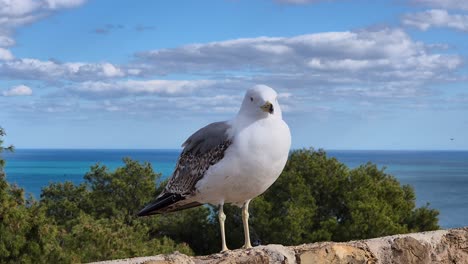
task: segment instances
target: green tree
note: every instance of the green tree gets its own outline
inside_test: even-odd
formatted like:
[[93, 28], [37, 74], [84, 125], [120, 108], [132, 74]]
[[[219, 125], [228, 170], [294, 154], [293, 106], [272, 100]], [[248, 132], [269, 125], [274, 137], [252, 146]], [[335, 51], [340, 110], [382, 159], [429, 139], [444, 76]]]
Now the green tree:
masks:
[[146, 162], [142, 164], [128, 158], [124, 158], [125, 166], [118, 168], [113, 172], [109, 172], [106, 166], [102, 166], [98, 164], [91, 167], [91, 171], [84, 176], [86, 186], [90, 189], [90, 198], [93, 202], [92, 214], [99, 218], [106, 217], [123, 217], [130, 221], [141, 208], [155, 196], [155, 182], [160, 179], [161, 174], [154, 172], [150, 163]]
[[[1, 127], [0, 128], [0, 154], [6, 151], [12, 152], [14, 151], [14, 147], [11, 145], [6, 147], [4, 146], [3, 145], [4, 142], [3, 137], [6, 136], [5, 130]], [[5, 160], [0, 156], [0, 176], [5, 176], [4, 173]]]
[[[4, 172], [5, 161], [0, 155], [0, 263], [57, 263], [66, 261], [67, 257], [61, 251], [58, 238], [58, 230], [56, 226], [49, 222], [43, 209], [33, 199], [25, 199], [24, 194], [24, 190], [15, 186], [10, 186], [6, 180], [6, 176]], [[0, 127], [0, 153], [6, 150], [13, 151], [13, 147], [4, 148], [2, 138], [5, 134], [4, 130]]]
[[[0, 157], [0, 263], [74, 263], [168, 253], [176, 250], [186, 254], [194, 254], [186, 243], [178, 243], [157, 231], [157, 222], [153, 219], [137, 219], [135, 213], [155, 195], [155, 182], [161, 175], [154, 172], [148, 163], [141, 164], [128, 158], [124, 159], [125, 165], [112, 173], [104, 166], [96, 165], [86, 174], [84, 183], [77, 185], [70, 182], [53, 183], [43, 189], [40, 202], [25, 198], [23, 189], [8, 185], [3, 168], [6, 162]], [[0, 127], [0, 153], [7, 150], [13, 151], [13, 147], [4, 148], [2, 138], [6, 134]]]
[[89, 215], [85, 214], [81, 214], [75, 219], [75, 223], [70, 232], [63, 236], [63, 248], [67, 255], [72, 257], [73, 262], [85, 262], [123, 258], [171, 253], [177, 250], [182, 253], [190, 255], [193, 253], [189, 246], [183, 243], [177, 244], [171, 239], [163, 236], [152, 239], [149, 236], [149, 227], [145, 223], [137, 222], [129, 225], [117, 218], [106, 218], [96, 219]]
[[[190, 228], [191, 224], [184, 218], [178, 218], [164, 229], [160, 228], [165, 221], [156, 216], [151, 218], [137, 218], [136, 213], [155, 196], [156, 190], [155, 182], [160, 178], [160, 174], [154, 172], [149, 163], [140, 163], [129, 158], [124, 158], [124, 166], [110, 172], [106, 166], [97, 164], [91, 167], [90, 171], [84, 176], [84, 183], [77, 185], [70, 182], [60, 183], [53, 183], [43, 189], [41, 195], [41, 205], [45, 210], [50, 220], [58, 225], [61, 231], [61, 243], [63, 252], [70, 257], [71, 262], [84, 262], [149, 255], [153, 255], [172, 252], [176, 250], [186, 254], [193, 254], [192, 250], [185, 241], [165, 230], [170, 230], [169, 226], [174, 226], [175, 222], [183, 223]], [[171, 234], [177, 239], [169, 238]], [[190, 232], [184, 231], [185, 236]]]
[[429, 208], [429, 204], [426, 204], [425, 206], [415, 209], [413, 213], [409, 216], [407, 221], [409, 229], [413, 232], [421, 232], [429, 230], [435, 230], [439, 229], [438, 220], [439, 211]]
[[73, 223], [73, 221], [79, 217], [82, 213], [89, 212], [92, 205], [89, 191], [86, 184], [75, 185], [71, 182], [65, 182], [63, 183], [50, 183], [49, 185], [42, 189], [41, 196], [41, 204], [45, 209], [49, 217], [55, 220], [58, 225], [65, 227], [70, 227], [69, 223]]
[[351, 170], [334, 158], [329, 158], [323, 150], [316, 151], [303, 149], [292, 152], [289, 160], [280, 178], [262, 196], [252, 201], [251, 224], [253, 231], [257, 233], [262, 243], [282, 243], [288, 245], [325, 240], [344, 241], [355, 239], [361, 239], [408, 232], [433, 230], [438, 229], [438, 211], [427, 207], [416, 208], [414, 189], [408, 185], [402, 185], [392, 176], [386, 173], [384, 169], [378, 169], [376, 165], [369, 163]]
[[[208, 254], [219, 250], [219, 236], [217, 210], [210, 206], [203, 206], [164, 215], [140, 218], [134, 215], [164, 188], [166, 182], [160, 182], [160, 174], [154, 172], [149, 163], [140, 163], [125, 157], [124, 166], [111, 171], [104, 165], [94, 165], [84, 177], [84, 183], [76, 185], [70, 182], [53, 183], [43, 189], [40, 202], [25, 198], [23, 189], [8, 185], [3, 168], [6, 162], [0, 157], [0, 263], [74, 263], [166, 253], [176, 250], [188, 254]], [[332, 157], [327, 157], [325, 151], [303, 150], [293, 151], [281, 176], [264, 194], [252, 201], [250, 216], [252, 241], [264, 244], [279, 243], [288, 245], [328, 240], [341, 241], [374, 237], [399, 233], [423, 231], [438, 229], [438, 211], [425, 206], [417, 208], [415, 204], [415, 193], [411, 186], [399, 184], [398, 180], [370, 162], [352, 170]], [[225, 206], [227, 239], [232, 248], [240, 247], [244, 241], [240, 209], [232, 206]], [[2, 148], [4, 132], [0, 127], [0, 153], [14, 148]]]

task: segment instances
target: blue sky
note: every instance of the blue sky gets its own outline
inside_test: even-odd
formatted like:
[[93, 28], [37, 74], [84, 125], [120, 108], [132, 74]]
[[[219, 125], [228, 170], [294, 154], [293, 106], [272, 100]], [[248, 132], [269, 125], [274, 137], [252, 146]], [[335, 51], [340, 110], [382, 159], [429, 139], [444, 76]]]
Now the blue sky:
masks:
[[236, 114], [245, 90], [256, 84], [266, 84], [278, 91], [286, 120], [291, 129], [294, 148], [307, 147], [334, 149], [468, 149], [468, 70], [468, 2], [453, 0], [329, 0], [279, 0], [153, 1], [68, 0], [0, 0], [0, 125], [7, 130], [7, 142], [19, 148], [178, 148], [186, 138], [200, 127], [212, 122], [229, 119]]

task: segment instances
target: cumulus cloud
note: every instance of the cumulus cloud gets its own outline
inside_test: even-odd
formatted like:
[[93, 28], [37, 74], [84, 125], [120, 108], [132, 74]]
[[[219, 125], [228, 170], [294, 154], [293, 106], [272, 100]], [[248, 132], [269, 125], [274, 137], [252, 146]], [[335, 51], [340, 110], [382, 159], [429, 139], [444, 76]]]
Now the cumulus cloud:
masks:
[[95, 63], [73, 62], [62, 63], [50, 60], [46, 61], [43, 61], [35, 59], [23, 58], [24, 59], [19, 59], [0, 62], [0, 78], [9, 79], [27, 79], [34, 80], [57, 81], [80, 81], [102, 79], [123, 77], [127, 74], [125, 70], [118, 66], [108, 63]]
[[[9, 47], [15, 44], [13, 37], [16, 28], [33, 22], [39, 19], [47, 16], [60, 9], [67, 8], [73, 8], [83, 4], [87, 0], [10, 0], [0, 0], [0, 47]], [[0, 61], [2, 58], [2, 51], [0, 51]]]
[[6, 49], [2, 48], [0, 48], [0, 61], [5, 60], [12, 60], [14, 57], [10, 51]]
[[205, 115], [227, 114], [231, 115], [239, 110], [240, 102], [242, 99], [242, 94], [217, 94], [215, 95], [211, 95], [199, 96], [195, 95], [171, 97], [157, 97], [149, 99], [144, 97], [133, 98], [131, 99], [126, 98], [122, 99], [113, 99], [101, 101], [92, 101], [95, 103], [93, 107], [99, 110], [103, 110], [109, 112], [122, 112], [123, 114], [138, 115], [155, 115], [160, 118], [162, 114], [167, 117], [182, 116], [197, 114], [202, 113]]
[[102, 74], [106, 77], [122, 77], [125, 75], [123, 71], [119, 68], [109, 63], [103, 63], [99, 66], [102, 70]]
[[15, 43], [14, 39], [10, 38], [12, 37], [4, 36], [0, 35], [0, 47], [8, 47], [14, 45]]
[[85, 0], [13, 0], [15, 1], [7, 0], [0, 0], [0, 14], [4, 17], [23, 17], [37, 15], [41, 12], [46, 12], [52, 10], [66, 8], [72, 8], [81, 5], [87, 1]]
[[[383, 28], [376, 30], [367, 30], [317, 33], [290, 37], [263, 37], [236, 39], [215, 42], [192, 44], [173, 48], [144, 51], [136, 54], [134, 60], [127, 64], [117, 65], [109, 63], [65, 62], [27, 58], [15, 59], [12, 53], [0, 53], [0, 79], [45, 81], [55, 89], [51, 94], [66, 96], [72, 102], [84, 101], [98, 105], [109, 112], [144, 109], [162, 111], [162, 105], [174, 111], [203, 111], [208, 108], [218, 113], [233, 112], [239, 107], [236, 103], [244, 90], [255, 84], [264, 83], [278, 90], [286, 111], [298, 111], [314, 102], [346, 99], [371, 101], [415, 98], [428, 94], [425, 85], [432, 82], [451, 80], [463, 62], [460, 56], [438, 53], [436, 49], [413, 39], [401, 29]], [[164, 74], [170, 77], [188, 75], [195, 80], [159, 80]], [[0, 43], [6, 47], [14, 45], [14, 39], [0, 37]], [[28, 11], [19, 9], [14, 12], [23, 13]], [[50, 109], [70, 109], [58, 106]], [[79, 100], [84, 97], [91, 100]]]
[[468, 10], [468, 2], [463, 0], [411, 0], [411, 2], [416, 4], [433, 7], [440, 8], [449, 9], [464, 10]]
[[108, 98], [111, 97], [122, 97], [130, 95], [148, 95], [171, 96], [186, 96], [190, 95], [195, 91], [209, 87], [218, 82], [210, 80], [124, 80], [126, 81], [106, 82], [101, 81], [93, 82], [89, 81], [76, 84], [68, 88], [73, 92], [82, 96], [94, 99], [102, 97]]
[[[123, 111], [130, 106], [131, 97], [150, 105], [143, 109], [151, 109], [151, 100], [142, 100], [149, 97], [158, 102], [158, 106], [166, 105], [175, 111], [204, 108], [216, 109], [218, 113], [235, 111], [238, 105], [217, 103], [223, 101], [219, 98], [213, 99], [215, 94], [225, 96], [241, 96], [242, 91], [260, 82], [273, 87], [281, 93], [281, 99], [286, 111], [306, 111], [311, 101], [320, 103], [325, 100], [382, 101], [398, 100], [403, 101], [428, 95], [427, 83], [452, 81], [463, 61], [459, 56], [440, 53], [434, 48], [414, 40], [401, 29], [382, 28], [377, 30], [368, 30], [318, 33], [289, 37], [264, 37], [237, 39], [207, 43], [201, 43], [172, 48], [146, 51], [136, 54], [134, 60], [127, 64], [117, 65], [109, 63], [63, 62], [22, 58], [0, 61], [0, 79], [46, 81], [55, 88], [51, 96], [69, 96], [67, 100], [76, 101], [85, 98], [90, 102], [113, 101], [101, 109], [108, 111]], [[189, 75], [191, 80], [161, 80], [161, 75], [180, 76]], [[213, 98], [212, 102], [201, 98]], [[191, 97], [200, 99], [190, 100]]]
[[16, 1], [6, 0], [1, 0], [0, 3], [0, 14], [4, 16], [19, 16], [24, 15], [30, 13], [37, 9], [41, 6], [40, 2], [29, 0], [20, 0]]
[[70, 8], [76, 7], [81, 5], [87, 1], [85, 0], [45, 0], [44, 2], [46, 3], [48, 8], [51, 9]]
[[403, 25], [412, 26], [425, 31], [432, 27], [443, 28], [450, 28], [462, 31], [468, 32], [468, 15], [454, 14], [449, 14], [446, 10], [435, 9], [422, 12], [410, 14], [405, 15], [402, 20]]
[[8, 90], [2, 92], [2, 95], [5, 96], [28, 96], [32, 95], [32, 89], [29, 87], [25, 85], [18, 85], [20, 86], [15, 86], [11, 88]]
[[[278, 90], [286, 111], [307, 111], [311, 101], [318, 102], [338, 100], [346, 100], [376, 102], [386, 102], [396, 100], [402, 102], [432, 94], [426, 85], [435, 82], [453, 81], [455, 71], [461, 67], [462, 61], [459, 56], [437, 53], [437, 49], [411, 39], [403, 30], [397, 29], [369, 30], [319, 33], [285, 38], [281, 37], [264, 37], [228, 40], [224, 41], [189, 45], [168, 49], [154, 50], [138, 53], [135, 61], [127, 65], [117, 66], [112, 64], [60, 63], [51, 61], [25, 60], [12, 60], [0, 66], [0, 75], [8, 75], [21, 74], [42, 80], [61, 79], [71, 81], [61, 93], [97, 101], [112, 99], [112, 103], [105, 106], [105, 111], [123, 111], [129, 107], [128, 98], [135, 98], [150, 105], [146, 109], [150, 109], [154, 101], [142, 99], [150, 96], [160, 106], [170, 102], [168, 106], [175, 111], [188, 109], [209, 108], [214, 109], [218, 112], [233, 112], [239, 105], [210, 104], [222, 99], [204, 100], [200, 98], [213, 98], [213, 93], [229, 96], [241, 96], [241, 91], [259, 83], [264, 83]], [[159, 80], [153, 76], [187, 74], [198, 76], [196, 80]], [[139, 80], [123, 79], [133, 77], [144, 78]], [[191, 97], [200, 99], [190, 101]]]
[[399, 29], [382, 29], [380, 30], [371, 30], [317, 33], [286, 38], [280, 37], [265, 37], [238, 39], [202, 44], [195, 44], [169, 49], [164, 49], [142, 52], [136, 55], [139, 62], [135, 67], [140, 69], [142, 74], [198, 73], [203, 74], [215, 72], [244, 71], [251, 73], [278, 75], [292, 74], [319, 78], [324, 77], [330, 79], [337, 74], [339, 79], [365, 78], [371, 81], [384, 81], [407, 78], [426, 80], [447, 74], [459, 67], [462, 61], [460, 56], [433, 53], [423, 43], [412, 40], [405, 32]]

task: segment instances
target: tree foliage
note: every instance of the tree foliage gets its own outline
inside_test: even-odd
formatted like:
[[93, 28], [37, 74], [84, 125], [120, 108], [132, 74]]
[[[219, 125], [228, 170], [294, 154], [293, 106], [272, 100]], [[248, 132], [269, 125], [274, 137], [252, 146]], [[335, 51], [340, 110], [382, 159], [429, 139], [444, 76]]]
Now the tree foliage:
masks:
[[144, 204], [148, 203], [151, 199], [155, 197], [155, 181], [160, 178], [161, 174], [155, 173], [149, 163], [141, 164], [129, 158], [124, 158], [125, 166], [118, 168], [113, 173], [109, 172], [106, 166], [95, 165], [91, 167], [91, 171], [84, 176], [85, 184], [90, 188], [90, 198], [93, 202], [91, 211], [95, 216], [100, 218], [119, 217], [130, 219], [141, 209]]
[[400, 233], [423, 231], [438, 229], [438, 211], [426, 207], [416, 208], [414, 189], [408, 185], [401, 185], [395, 177], [386, 173], [384, 169], [378, 169], [375, 164], [368, 163], [352, 170], [334, 158], [329, 158], [324, 151], [305, 150], [294, 150], [280, 178], [261, 196], [252, 202], [252, 227], [259, 236], [262, 243], [280, 243], [289, 245], [309, 242], [329, 240], [338, 241], [376, 237]]
[[[30, 199], [25, 199], [23, 190], [15, 186], [10, 186], [6, 180], [6, 176], [4, 170], [5, 161], [0, 157], [0, 263], [33, 263], [62, 262], [66, 257], [61, 250], [57, 239], [58, 233], [58, 228], [54, 225], [50, 223], [42, 207], [36, 202]], [[13, 147], [3, 147], [3, 142], [2, 138], [5, 134], [4, 130], [0, 127], [0, 153], [7, 151], [13, 151]]]
[[146, 163], [141, 164], [128, 158], [124, 158], [124, 166], [111, 172], [104, 166], [98, 164], [91, 167], [90, 171], [84, 176], [84, 182], [78, 185], [68, 182], [51, 184], [42, 190], [40, 203], [45, 208], [48, 217], [62, 229], [63, 248], [73, 261], [86, 262], [100, 260], [167, 253], [177, 250], [186, 254], [194, 254], [186, 243], [177, 243], [166, 235], [151, 235], [151, 230], [156, 227], [152, 218], [146, 219], [136, 218], [136, 212], [152, 199], [155, 194], [155, 183], [161, 175], [154, 172], [150, 164]]
[[[128, 158], [124, 159], [124, 166], [111, 173], [105, 166], [94, 165], [85, 176], [82, 184], [76, 185], [70, 182], [52, 183], [42, 190], [40, 202], [25, 198], [23, 189], [8, 184], [3, 168], [5, 161], [0, 157], [0, 263], [73, 263], [167, 253], [178, 251], [187, 254], [194, 254], [186, 243], [178, 243], [163, 234], [151, 234], [156, 227], [154, 219], [136, 219], [135, 212], [155, 196], [155, 183], [161, 175], [155, 173], [148, 162], [141, 164]], [[5, 134], [0, 127], [0, 153], [6, 150], [13, 150], [13, 147], [3, 148], [1, 139]]]
[[[216, 207], [203, 206], [169, 214], [140, 218], [135, 217], [136, 212], [163, 190], [165, 183], [160, 181], [161, 174], [155, 173], [149, 163], [140, 163], [125, 157], [124, 166], [110, 172], [106, 166], [98, 164], [92, 166], [80, 185], [69, 182], [52, 183], [42, 190], [40, 202], [24, 198], [24, 190], [8, 184], [3, 168], [4, 160], [0, 157], [0, 263], [72, 263], [168, 253], [176, 250], [188, 254], [205, 254], [219, 251], [219, 233]], [[284, 171], [276, 183], [262, 195], [251, 202], [251, 234], [254, 244], [280, 243], [287, 245], [326, 240], [342, 241], [417, 231], [438, 230], [438, 211], [427, 206], [416, 208], [414, 189], [407, 185], [401, 185], [395, 178], [373, 164], [369, 163], [354, 169], [349, 168], [335, 159], [327, 157], [325, 151], [304, 150], [293, 151]], [[244, 241], [240, 209], [232, 206], [225, 206], [227, 239], [231, 248], [240, 247]], [[0, 153], [8, 149], [2, 147], [4, 132], [0, 127]]]

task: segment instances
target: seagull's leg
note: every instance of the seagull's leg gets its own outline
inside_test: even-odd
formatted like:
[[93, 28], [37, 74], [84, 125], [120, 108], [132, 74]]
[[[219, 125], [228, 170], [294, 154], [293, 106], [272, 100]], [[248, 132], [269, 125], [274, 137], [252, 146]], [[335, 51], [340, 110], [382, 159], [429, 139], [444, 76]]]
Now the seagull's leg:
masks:
[[248, 208], [250, 201], [251, 200], [249, 200], [245, 202], [242, 208], [242, 217], [244, 230], [245, 242], [243, 248], [247, 249], [252, 247], [250, 240], [249, 227], [248, 221], [249, 215]]
[[225, 232], [225, 222], [226, 216], [223, 211], [223, 204], [221, 204], [219, 205], [219, 209], [218, 216], [220, 225], [222, 244], [222, 248], [221, 252], [228, 251], [228, 249], [226, 245]]

